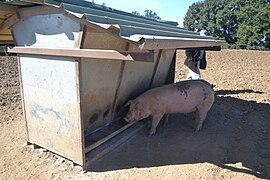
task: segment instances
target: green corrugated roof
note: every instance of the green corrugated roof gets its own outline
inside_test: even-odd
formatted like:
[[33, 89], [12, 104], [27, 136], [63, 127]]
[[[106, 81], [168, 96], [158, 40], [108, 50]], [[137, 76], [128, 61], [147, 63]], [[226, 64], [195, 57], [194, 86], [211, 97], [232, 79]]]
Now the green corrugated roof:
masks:
[[[94, 4], [90, 2], [80, 1], [65, 0], [61, 1], [50, 0], [46, 0], [46, 3], [58, 5], [62, 4], [65, 10], [77, 13], [85, 14], [88, 20], [98, 23], [114, 25], [119, 25], [121, 30], [121, 36], [128, 37], [135, 34], [139, 34], [159, 36], [179, 37], [188, 38], [206, 39], [198, 35], [199, 33], [194, 32], [168, 24], [166, 21], [162, 22], [158, 20], [134, 15], [133, 14], [109, 8]], [[206, 37], [207, 39], [212, 37]]]
[[195, 39], [201, 41], [213, 41], [213, 47], [216, 41], [216, 46], [220, 46], [221, 42], [217, 43], [218, 41], [213, 40], [213, 37], [200, 36], [199, 33], [194, 32], [175, 26], [178, 23], [170, 21], [165, 21], [139, 16], [129, 13], [100, 5], [86, 1], [80, 0], [27, 0], [27, 2], [23, 0], [0, 0], [1, 4], [2, 3], [10, 4], [20, 6], [30, 6], [37, 5], [41, 3], [51, 5], [58, 6], [62, 5], [62, 6], [66, 11], [80, 14], [84, 14], [88, 21], [96, 24], [104, 28], [104, 24], [109, 25], [117, 25], [120, 29], [120, 35], [124, 38], [134, 40], [133, 36], [144, 38], [142, 37], [146, 36], [148, 37], [144, 39], [150, 40], [149, 36], [150, 37], [158, 42], [160, 38], [161, 41], [168, 40], [168, 36], [171, 40], [179, 40], [179, 38], [190, 39]]

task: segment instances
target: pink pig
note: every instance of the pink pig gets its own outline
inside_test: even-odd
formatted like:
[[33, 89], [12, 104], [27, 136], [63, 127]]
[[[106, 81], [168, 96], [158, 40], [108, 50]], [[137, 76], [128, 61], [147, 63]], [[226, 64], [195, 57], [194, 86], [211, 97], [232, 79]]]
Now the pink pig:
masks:
[[214, 102], [214, 91], [209, 83], [203, 80], [189, 80], [187, 81], [182, 81], [177, 83], [166, 85], [156, 88], [151, 89], [142, 94], [135, 99], [127, 102], [125, 106], [130, 106], [129, 111], [124, 119], [128, 122], [138, 121], [148, 117], [152, 117], [152, 125], [150, 130], [149, 135], [155, 134], [157, 126], [164, 115], [167, 123], [168, 118], [168, 114], [179, 113], [183, 113], [196, 112], [196, 123], [195, 127], [196, 131], [200, 131], [202, 127], [203, 122], [206, 118], [207, 114]]

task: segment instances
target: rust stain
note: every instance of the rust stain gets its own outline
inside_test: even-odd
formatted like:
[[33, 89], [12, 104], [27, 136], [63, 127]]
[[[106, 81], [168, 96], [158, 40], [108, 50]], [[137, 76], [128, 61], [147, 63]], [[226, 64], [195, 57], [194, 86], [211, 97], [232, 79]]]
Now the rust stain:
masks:
[[108, 115], [110, 111], [110, 109], [108, 109], [103, 113], [103, 117], [104, 119], [107, 115], [108, 117]]
[[90, 124], [92, 124], [97, 121], [99, 117], [99, 113], [95, 112], [90, 118], [89, 120]]

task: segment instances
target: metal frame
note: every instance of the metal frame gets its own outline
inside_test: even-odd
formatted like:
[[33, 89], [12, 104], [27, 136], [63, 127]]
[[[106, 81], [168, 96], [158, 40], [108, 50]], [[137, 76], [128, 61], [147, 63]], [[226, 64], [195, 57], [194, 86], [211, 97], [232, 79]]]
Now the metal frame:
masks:
[[76, 48], [71, 49], [51, 48], [28, 47], [14, 47], [12, 48], [8, 48], [7, 52], [11, 53], [26, 54], [43, 55], [52, 56], [69, 57], [90, 58], [96, 59], [111, 60], [131, 61], [152, 62], [154, 61], [154, 54], [150, 52], [146, 53], [147, 52], [133, 52], [125, 51], [121, 52], [113, 50], [109, 50], [89, 49], [74, 49]]

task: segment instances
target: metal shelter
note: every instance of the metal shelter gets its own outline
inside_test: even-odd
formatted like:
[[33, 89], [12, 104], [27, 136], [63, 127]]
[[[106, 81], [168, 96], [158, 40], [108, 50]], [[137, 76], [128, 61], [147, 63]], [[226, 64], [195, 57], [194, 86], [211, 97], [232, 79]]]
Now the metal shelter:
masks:
[[80, 0], [2, 0], [0, 6], [0, 44], [12, 44], [16, 46], [7, 50], [11, 53], [17, 53], [19, 57], [19, 65], [24, 114], [27, 126], [27, 138], [28, 142], [38, 145], [63, 156], [86, 168], [94, 161], [130, 138], [144, 126], [139, 123], [129, 125], [121, 119], [121, 108], [128, 100], [136, 97], [144, 91], [173, 81], [175, 64], [175, 51], [179, 48], [193, 48], [216, 49], [223, 45], [224, 41], [215, 40], [211, 37], [200, 36], [199, 33], [192, 32], [175, 26], [175, 22], [158, 20], [137, 16], [132, 14]]

